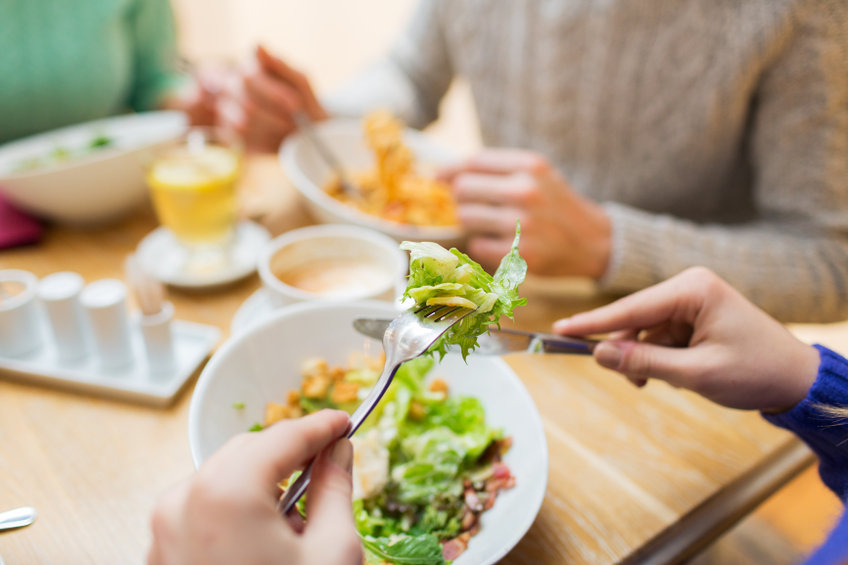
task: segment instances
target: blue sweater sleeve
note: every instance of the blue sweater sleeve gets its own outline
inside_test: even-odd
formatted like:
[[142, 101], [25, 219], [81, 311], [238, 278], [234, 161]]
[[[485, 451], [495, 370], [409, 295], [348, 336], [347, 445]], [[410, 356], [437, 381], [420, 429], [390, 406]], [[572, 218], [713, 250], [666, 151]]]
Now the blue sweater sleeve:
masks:
[[[777, 414], [763, 414], [768, 421], [793, 432], [799, 437], [817, 454], [820, 461], [819, 472], [826, 485], [837, 494], [844, 504], [848, 493], [848, 418], [839, 418], [823, 413], [820, 406], [848, 407], [848, 359], [822, 346], [816, 344], [821, 360], [817, 377], [806, 398], [790, 410]], [[843, 565], [848, 563], [848, 513], [844, 513], [824, 543], [805, 561], [805, 565]]]
[[848, 418], [838, 418], [825, 413], [821, 410], [821, 406], [848, 407], [848, 361], [840, 355], [821, 345], [814, 345], [819, 352], [821, 360], [817, 377], [806, 398], [788, 411], [776, 414], [762, 414], [769, 422], [793, 432], [805, 442], [816, 454], [820, 461], [819, 471], [823, 481], [844, 503], [848, 494]]

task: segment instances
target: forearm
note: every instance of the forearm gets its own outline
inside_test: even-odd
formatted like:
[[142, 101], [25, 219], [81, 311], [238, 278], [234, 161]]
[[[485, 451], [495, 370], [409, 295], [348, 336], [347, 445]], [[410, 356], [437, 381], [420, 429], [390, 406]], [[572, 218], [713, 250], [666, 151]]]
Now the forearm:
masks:
[[784, 322], [829, 322], [848, 318], [848, 241], [836, 231], [800, 234], [793, 226], [757, 224], [728, 226], [699, 224], [667, 216], [652, 214], [622, 205], [609, 203], [604, 205], [612, 226], [611, 258], [600, 284], [603, 289], [612, 292], [631, 292], [660, 282], [691, 266], [704, 266], [711, 269], [771, 315]]
[[844, 416], [835, 416], [826, 412], [827, 406], [848, 409], [848, 360], [824, 347], [816, 345], [821, 357], [821, 362], [816, 380], [805, 399], [788, 411], [777, 414], [764, 414], [765, 418], [772, 423], [791, 431], [803, 440], [817, 455], [820, 461], [820, 473], [825, 483], [844, 501], [848, 495], [848, 432], [848, 419]]

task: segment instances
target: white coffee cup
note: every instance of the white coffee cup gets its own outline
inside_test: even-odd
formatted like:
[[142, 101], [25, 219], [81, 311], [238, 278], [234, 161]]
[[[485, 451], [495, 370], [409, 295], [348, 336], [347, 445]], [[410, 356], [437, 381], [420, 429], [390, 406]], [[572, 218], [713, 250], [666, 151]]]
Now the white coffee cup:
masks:
[[400, 250], [396, 241], [382, 233], [357, 226], [337, 224], [324, 224], [292, 230], [271, 240], [259, 254], [258, 271], [264, 287], [273, 305], [278, 307], [309, 300], [342, 301], [373, 299], [392, 301], [397, 300], [405, 287], [408, 264], [407, 254]]

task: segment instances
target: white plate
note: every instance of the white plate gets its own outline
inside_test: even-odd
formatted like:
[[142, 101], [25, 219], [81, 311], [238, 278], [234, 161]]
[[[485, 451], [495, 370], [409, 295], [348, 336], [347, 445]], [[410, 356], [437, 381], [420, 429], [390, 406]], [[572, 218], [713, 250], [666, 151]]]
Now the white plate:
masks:
[[[55, 221], [78, 224], [93, 224], [117, 220], [129, 212], [148, 196], [148, 190], [144, 177], [144, 167], [157, 147], [178, 137], [187, 127], [188, 120], [182, 112], [170, 111], [157, 111], [116, 116], [66, 127], [0, 145], [0, 187], [9, 200], [24, 210]], [[106, 135], [114, 144], [65, 161], [30, 170], [16, 172], [15, 168], [25, 159], [45, 157], [58, 147], [76, 150], [84, 147], [97, 135]]]
[[170, 231], [162, 227], [156, 229], [145, 237], [140, 243], [137, 250], [138, 259], [143, 268], [152, 276], [165, 283], [175, 286], [196, 288], [223, 285], [244, 278], [256, 270], [257, 260], [260, 249], [270, 240], [270, 235], [266, 229], [254, 222], [244, 221], [237, 226], [235, 239], [228, 254], [224, 256], [217, 255], [206, 260], [202, 258], [194, 261], [190, 265], [186, 263], [187, 254]]
[[[230, 438], [263, 420], [266, 402], [284, 398], [287, 391], [298, 387], [300, 383], [299, 363], [306, 357], [321, 356], [333, 364], [343, 364], [351, 352], [364, 350], [375, 354], [382, 349], [379, 343], [356, 333], [352, 326], [353, 319], [363, 316], [391, 317], [397, 310], [389, 303], [369, 301], [356, 303], [302, 303], [280, 309], [272, 316], [228, 340], [212, 357], [200, 376], [191, 402], [189, 418], [189, 441], [194, 462], [198, 466]], [[480, 533], [472, 538], [467, 551], [453, 562], [457, 565], [488, 564], [497, 562], [521, 539], [535, 519], [544, 498], [548, 471], [547, 446], [540, 416], [531, 398], [520, 380], [502, 359], [489, 357], [470, 357], [467, 365], [457, 355], [449, 355], [432, 373], [447, 380], [452, 393], [477, 396], [485, 407], [487, 420], [513, 438], [514, 444], [504, 458], [516, 478], [516, 487], [500, 494], [492, 509], [483, 514]], [[233, 403], [243, 403], [245, 408], [235, 409]]]
[[[332, 172], [327, 164], [306, 137], [296, 134], [286, 138], [279, 151], [279, 158], [284, 171], [295, 187], [313, 216], [322, 223], [349, 223], [381, 231], [397, 240], [426, 241], [436, 242], [448, 248], [462, 245], [463, 233], [460, 227], [442, 226], [419, 226], [392, 222], [360, 211], [333, 198], [323, 190], [323, 185], [330, 179]], [[343, 119], [332, 119], [316, 125], [316, 132], [327, 145], [332, 149], [344, 168], [352, 173], [374, 168], [374, 158], [364, 139], [361, 120]], [[404, 141], [418, 159], [418, 168], [422, 174], [434, 174], [436, 168], [456, 162], [458, 157], [421, 132], [407, 128], [404, 133]]]

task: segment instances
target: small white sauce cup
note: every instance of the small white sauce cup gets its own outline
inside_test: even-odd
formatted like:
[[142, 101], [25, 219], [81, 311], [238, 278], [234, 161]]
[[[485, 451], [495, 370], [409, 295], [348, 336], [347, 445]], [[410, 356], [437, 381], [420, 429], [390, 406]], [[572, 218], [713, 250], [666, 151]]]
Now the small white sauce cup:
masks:
[[17, 292], [5, 294], [0, 298], [0, 355], [12, 357], [19, 356], [29, 353], [41, 345], [43, 334], [39, 313], [36, 307], [35, 298], [37, 290], [38, 279], [34, 274], [24, 270], [14, 269], [0, 270], [0, 284], [8, 284], [17, 288]]
[[[350, 301], [368, 299], [395, 301], [405, 289], [408, 259], [395, 240], [379, 232], [358, 226], [338, 224], [324, 224], [292, 230], [273, 239], [264, 247], [259, 256], [258, 271], [264, 287], [275, 307], [280, 307], [299, 302], [316, 300], [331, 301]], [[374, 265], [375, 271], [380, 273], [368, 285], [358, 284], [358, 280], [340, 281], [340, 287], [328, 293], [311, 292], [282, 281], [275, 273], [290, 272], [306, 267], [320, 264], [347, 263], [358, 260]], [[345, 292], [345, 283], [350, 291]]]
[[51, 274], [41, 279], [38, 286], [38, 296], [44, 308], [59, 359], [64, 360], [72, 360], [87, 355], [89, 349], [83, 311], [79, 301], [79, 296], [85, 285], [83, 277], [77, 273], [66, 271]]

